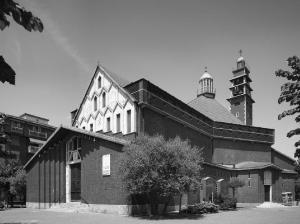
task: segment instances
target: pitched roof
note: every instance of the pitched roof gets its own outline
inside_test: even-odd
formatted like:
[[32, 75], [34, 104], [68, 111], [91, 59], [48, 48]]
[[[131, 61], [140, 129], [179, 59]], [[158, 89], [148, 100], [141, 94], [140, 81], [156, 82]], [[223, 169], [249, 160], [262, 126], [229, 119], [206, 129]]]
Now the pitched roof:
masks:
[[237, 124], [244, 124], [232, 114], [222, 105], [216, 100], [212, 98], [208, 98], [204, 96], [199, 96], [187, 104], [191, 107], [195, 109], [201, 113], [205, 115], [214, 121], [221, 122]]
[[79, 108], [75, 114], [72, 124], [74, 124], [78, 116], [81, 111], [82, 106], [85, 101], [85, 99], [93, 85], [93, 81], [97, 75], [99, 70], [104, 72], [110, 79], [118, 85], [131, 100], [135, 101], [134, 97], [126, 91], [123, 87], [129, 84], [130, 82], [118, 75], [110, 71], [103, 66], [99, 64], [97, 66], [93, 76], [91, 80], [84, 96], [80, 104]]
[[63, 126], [61, 125], [60, 127], [56, 129], [56, 130], [48, 139], [42, 146], [29, 160], [24, 166], [25, 169], [33, 160], [36, 156], [56, 141], [61, 138], [62, 135], [69, 133], [81, 134], [96, 138], [101, 139], [108, 141], [113, 142], [117, 144], [124, 145], [129, 144], [129, 141], [127, 140], [112, 136], [106, 135], [106, 134], [91, 132], [86, 130], [73, 127], [69, 127]]
[[123, 87], [129, 84], [130, 82], [121, 76], [113, 72], [112, 72], [105, 67], [101, 65], [99, 65], [100, 69], [104, 71], [106, 73], [116, 82], [122, 87]]

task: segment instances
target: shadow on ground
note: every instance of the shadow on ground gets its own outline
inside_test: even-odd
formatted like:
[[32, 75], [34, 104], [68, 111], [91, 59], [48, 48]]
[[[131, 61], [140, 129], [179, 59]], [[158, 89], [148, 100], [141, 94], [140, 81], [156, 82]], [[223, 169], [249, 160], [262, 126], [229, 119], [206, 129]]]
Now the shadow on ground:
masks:
[[196, 220], [204, 218], [204, 215], [200, 214], [185, 214], [173, 213], [169, 213], [171, 214], [164, 215], [146, 216], [131, 216], [134, 218], [148, 220], [164, 220], [181, 219], [191, 219]]

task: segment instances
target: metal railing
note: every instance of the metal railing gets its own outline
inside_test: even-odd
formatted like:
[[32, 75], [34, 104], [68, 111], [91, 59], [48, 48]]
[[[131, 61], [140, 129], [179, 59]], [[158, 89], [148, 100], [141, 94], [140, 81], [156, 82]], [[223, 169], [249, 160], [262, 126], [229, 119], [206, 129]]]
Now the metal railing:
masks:
[[21, 127], [16, 126], [12, 126], [11, 129], [11, 131], [18, 133], [23, 133], [23, 128]]
[[38, 132], [33, 130], [29, 130], [29, 135], [33, 137], [45, 138], [46, 140], [47, 136], [47, 133], [45, 132]]

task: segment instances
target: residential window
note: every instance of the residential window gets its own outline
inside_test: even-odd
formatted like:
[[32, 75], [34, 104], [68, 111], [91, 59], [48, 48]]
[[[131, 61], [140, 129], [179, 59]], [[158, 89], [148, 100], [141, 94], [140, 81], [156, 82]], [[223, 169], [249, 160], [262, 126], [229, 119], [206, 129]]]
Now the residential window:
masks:
[[127, 133], [130, 133], [131, 131], [131, 110], [128, 110], [127, 113]]
[[98, 79], [98, 88], [101, 88], [101, 76], [99, 76]]
[[251, 174], [252, 173], [248, 172], [248, 178], [251, 178]]
[[252, 181], [248, 180], [248, 187], [251, 187], [251, 182]]
[[102, 107], [104, 108], [106, 105], [106, 95], [105, 91], [102, 95]]
[[94, 100], [94, 111], [97, 111], [97, 97], [95, 95]]
[[120, 118], [120, 114], [117, 114], [116, 117], [116, 132], [120, 132], [121, 131], [120, 127], [121, 123]]
[[108, 117], [107, 120], [107, 128], [106, 126], [107, 131], [111, 131], [110, 117]]
[[90, 124], [90, 131], [93, 132], [93, 124]]

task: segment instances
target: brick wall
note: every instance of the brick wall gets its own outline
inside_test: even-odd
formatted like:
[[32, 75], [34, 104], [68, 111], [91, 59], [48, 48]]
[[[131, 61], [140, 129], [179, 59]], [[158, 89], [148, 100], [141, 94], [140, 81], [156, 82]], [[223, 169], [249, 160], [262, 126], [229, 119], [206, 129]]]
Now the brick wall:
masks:
[[273, 163], [284, 169], [294, 170], [295, 166], [294, 164], [294, 160], [285, 156], [278, 152], [274, 150], [272, 150], [272, 155], [271, 153], [272, 158], [271, 158]]
[[234, 164], [245, 161], [267, 162], [271, 162], [271, 149], [269, 145], [260, 143], [251, 143], [243, 141], [237, 141], [222, 139], [214, 139], [214, 146], [212, 162], [215, 163]]
[[[123, 146], [121, 145], [106, 141], [97, 139], [95, 142], [87, 139], [83, 139], [82, 161], [81, 164], [81, 196], [83, 201], [90, 204], [127, 204], [126, 200], [127, 194], [122, 186], [122, 182], [121, 178], [118, 173], [118, 160], [122, 153], [121, 151]], [[102, 155], [106, 154], [110, 154], [111, 162], [110, 161], [111, 169], [111, 176], [102, 176]]]
[[[236, 196], [239, 203], [256, 203], [261, 202], [263, 201], [261, 193], [261, 187], [260, 185], [261, 183], [259, 170], [253, 170], [249, 171], [239, 171], [238, 174], [238, 178], [246, 184], [242, 187], [237, 189], [236, 192]], [[249, 172], [250, 174], [250, 179], [249, 176]]]
[[39, 203], [39, 208], [44, 208], [48, 207], [54, 203], [66, 202], [65, 201], [65, 154], [66, 154], [64, 141], [59, 143], [59, 144], [51, 148], [47, 148], [44, 153], [40, 153], [40, 156], [37, 156], [31, 164], [26, 168], [27, 176], [26, 178], [27, 182], [27, 202], [34, 202]]
[[145, 122], [144, 125], [144, 130], [147, 134], [151, 135], [160, 134], [167, 138], [174, 138], [178, 135], [182, 140], [189, 139], [192, 146], [195, 145], [200, 148], [204, 147], [203, 152], [203, 156], [206, 161], [211, 161], [212, 155], [212, 142], [211, 138], [207, 137], [207, 136], [200, 133], [193, 129], [173, 120], [154, 111], [150, 109], [144, 108], [143, 113]]

